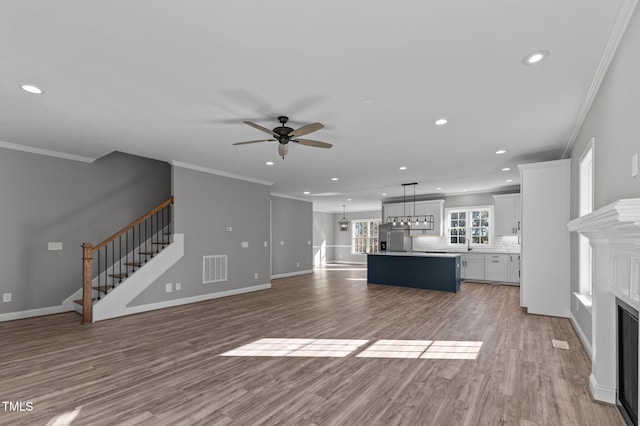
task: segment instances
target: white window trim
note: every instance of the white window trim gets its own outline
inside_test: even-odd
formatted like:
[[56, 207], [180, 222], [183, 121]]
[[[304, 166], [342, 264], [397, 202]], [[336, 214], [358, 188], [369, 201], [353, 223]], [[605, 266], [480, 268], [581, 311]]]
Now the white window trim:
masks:
[[[595, 153], [595, 139], [593, 136], [579, 158], [578, 169], [578, 192], [579, 198], [578, 203], [580, 216], [588, 214], [593, 211], [594, 196]], [[578, 266], [579, 272], [578, 280], [579, 292], [575, 293], [579, 301], [590, 311], [591, 306], [593, 283], [593, 260], [591, 247], [587, 238], [579, 234], [578, 259]], [[583, 162], [589, 157], [590, 162], [589, 179], [588, 183], [584, 181]], [[585, 204], [584, 197], [589, 198]]]
[[[445, 232], [446, 243], [448, 247], [461, 248], [466, 246], [468, 244], [451, 244], [451, 229], [450, 224], [451, 222], [450, 215], [452, 211], [489, 210], [489, 244], [486, 245], [482, 244], [477, 244], [471, 243], [470, 246], [476, 248], [493, 248], [495, 244], [494, 225], [494, 205], [481, 205], [479, 206], [465, 206], [445, 208], [444, 219], [446, 221]], [[469, 218], [467, 218], [467, 230], [471, 229]], [[471, 235], [469, 233], [466, 237], [470, 240]]]
[[[353, 240], [354, 242], [355, 222], [377, 222], [379, 226], [383, 223], [379, 218], [364, 218], [360, 219], [351, 219], [351, 230], [350, 239], [351, 255], [365, 255], [369, 252], [365, 253], [359, 252], [354, 251], [354, 247]], [[378, 229], [378, 242], [379, 240], [379, 227]], [[367, 243], [367, 247], [369, 246]]]

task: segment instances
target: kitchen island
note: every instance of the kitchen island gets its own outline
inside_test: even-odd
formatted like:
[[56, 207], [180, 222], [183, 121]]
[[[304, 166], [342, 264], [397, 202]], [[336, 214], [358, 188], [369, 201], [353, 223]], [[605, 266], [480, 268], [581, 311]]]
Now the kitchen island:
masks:
[[371, 284], [381, 284], [453, 292], [457, 292], [460, 288], [460, 262], [461, 258], [460, 254], [446, 253], [387, 252], [367, 255], [367, 282]]

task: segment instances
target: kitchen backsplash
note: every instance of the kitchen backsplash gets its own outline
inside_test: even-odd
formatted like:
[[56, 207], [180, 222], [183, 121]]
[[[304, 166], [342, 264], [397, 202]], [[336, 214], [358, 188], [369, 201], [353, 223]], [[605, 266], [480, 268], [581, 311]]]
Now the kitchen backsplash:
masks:
[[[450, 250], [463, 249], [466, 247], [454, 247], [447, 244], [447, 237], [441, 237], [421, 236], [412, 238], [413, 250], [416, 251], [443, 250]], [[495, 236], [493, 246], [485, 248], [473, 248], [477, 251], [501, 252], [508, 253], [520, 253], [520, 245], [518, 242], [518, 236]]]

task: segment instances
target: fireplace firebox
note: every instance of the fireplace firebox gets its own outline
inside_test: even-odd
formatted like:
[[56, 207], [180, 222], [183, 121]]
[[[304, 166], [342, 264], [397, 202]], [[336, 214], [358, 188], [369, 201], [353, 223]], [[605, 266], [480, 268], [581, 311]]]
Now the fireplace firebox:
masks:
[[617, 299], [617, 387], [617, 405], [625, 420], [630, 425], [638, 425], [638, 311], [634, 309], [622, 301]]

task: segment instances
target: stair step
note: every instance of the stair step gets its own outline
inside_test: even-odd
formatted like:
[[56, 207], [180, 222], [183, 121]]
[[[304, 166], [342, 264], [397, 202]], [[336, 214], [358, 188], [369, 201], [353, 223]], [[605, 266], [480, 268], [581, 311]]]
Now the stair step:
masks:
[[152, 242], [153, 245], [167, 245], [170, 243], [168, 242]]
[[138, 255], [151, 256], [155, 255], [155, 253], [153, 252], [138, 252]]
[[102, 293], [106, 293], [115, 287], [113, 285], [109, 285], [105, 288], [104, 286], [100, 286], [92, 287], [93, 289]]
[[138, 267], [142, 266], [143, 263], [139, 262], [125, 262], [125, 265], [131, 266]]
[[118, 273], [119, 274], [111, 274], [108, 276], [120, 279], [125, 278], [129, 275], [125, 274], [122, 274]]
[[[83, 305], [83, 300], [81, 299], [77, 300], [74, 300], [74, 303], [81, 305]], [[94, 298], [92, 298], [92, 302], [94, 302], [97, 300]]]

